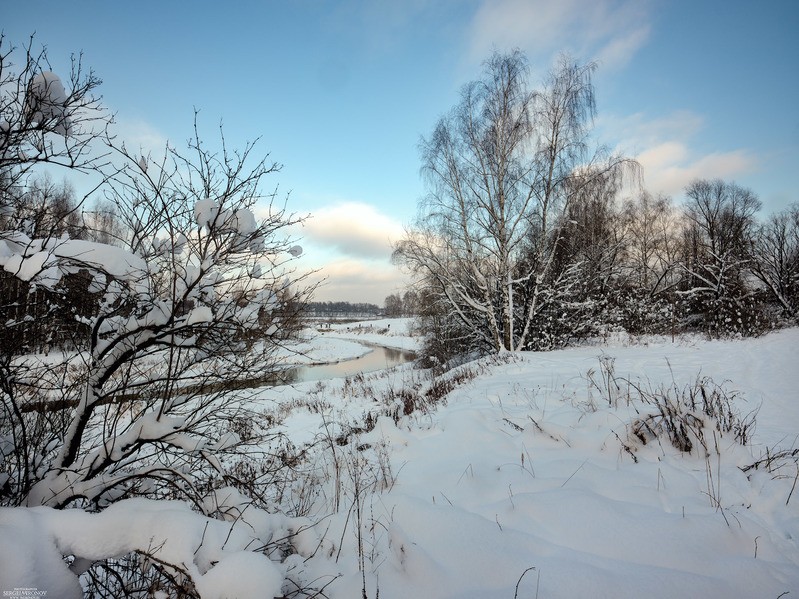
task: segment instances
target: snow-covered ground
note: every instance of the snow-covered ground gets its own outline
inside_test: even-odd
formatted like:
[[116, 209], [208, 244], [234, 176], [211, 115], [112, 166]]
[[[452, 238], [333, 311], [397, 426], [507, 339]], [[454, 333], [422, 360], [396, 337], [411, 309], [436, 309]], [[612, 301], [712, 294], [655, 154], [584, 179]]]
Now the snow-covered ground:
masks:
[[[297, 446], [310, 445], [287, 492], [275, 498], [274, 511], [303, 514], [302, 519], [284, 518], [251, 508], [229, 525], [237, 531], [229, 548], [209, 546], [202, 556], [195, 555], [192, 543], [166, 542], [172, 559], [188, 559], [208, 597], [257, 597], [275, 590], [283, 574], [310, 586], [323, 587], [327, 597], [436, 598], [708, 597], [712, 598], [789, 597], [799, 594], [799, 469], [796, 456], [787, 456], [759, 468], [743, 469], [759, 460], [799, 446], [799, 328], [793, 328], [752, 340], [708, 342], [698, 338], [631, 340], [543, 353], [514, 354], [465, 365], [445, 376], [452, 388], [435, 407], [424, 402], [430, 382], [410, 365], [364, 376], [259, 390], [252, 402]], [[735, 396], [734, 408], [744, 417], [756, 411], [756, 427], [745, 447], [736, 443], [732, 432], [721, 434], [705, 419], [705, 448], [695, 441], [691, 454], [676, 450], [665, 435], [644, 444], [630, 435], [632, 423], [655, 410], [636, 398], [635, 388], [682, 387], [708, 376]], [[65, 539], [71, 525], [45, 508], [0, 511], [0, 589], [37, 586], [36, 570], [28, 559], [26, 579], [2, 559], [36, 553], [42, 538], [60, 538], [64, 548], [80, 545], [89, 556], [101, 553], [101, 545], [128, 548], [141, 533], [118, 524], [127, 507], [119, 506], [102, 527], [80, 523], [80, 541]], [[314, 340], [331, 353], [353, 338], [380, 344], [417, 342], [394, 319], [360, 332], [351, 325], [339, 325]], [[313, 524], [293, 541], [298, 553], [273, 566], [246, 555], [247, 539], [273, 538], [299, 526]], [[172, 507], [178, 517], [167, 530], [179, 537], [183, 520], [187, 540], [204, 533], [185, 508]], [[621, 384], [603, 394], [609, 366]], [[416, 412], [403, 416], [410, 397], [418, 400]], [[377, 422], [372, 431], [359, 433], [366, 423]]]
[[333, 321], [326, 327], [321, 326], [317, 329], [323, 338], [344, 339], [357, 341], [407, 351], [418, 351], [420, 342], [420, 338], [412, 333], [414, 318], [382, 318], [346, 323], [337, 323]]
[[370, 352], [368, 345], [377, 345], [405, 351], [419, 351], [419, 337], [411, 335], [412, 318], [391, 318], [386, 319], [363, 320], [356, 322], [338, 323], [334, 321], [321, 323], [316, 326], [307, 328], [302, 332], [300, 341], [288, 343], [278, 350], [279, 361], [285, 365], [299, 365], [332, 363], [357, 358]]
[[[381, 418], [373, 432], [352, 436], [350, 444], [339, 450], [342, 501], [337, 514], [324, 519], [319, 531], [326, 548], [305, 564], [308, 578], [341, 574], [325, 591], [331, 597], [358, 597], [365, 582], [358, 570], [358, 540], [353, 505], [361, 502], [361, 538], [367, 595], [383, 597], [523, 597], [560, 598], [583, 597], [777, 597], [784, 593], [799, 594], [799, 490], [793, 491], [799, 471], [795, 458], [785, 460], [779, 470], [741, 470], [767, 453], [799, 446], [799, 328], [752, 340], [707, 342], [698, 338], [670, 339], [515, 355], [509, 363], [485, 367], [484, 372], [451, 392], [439, 409], [399, 419]], [[611, 407], [588, 377], [601, 382], [600, 358], [613, 366], [616, 375], [650, 387], [688, 384], [705, 375], [739, 395], [735, 406], [743, 417], [757, 410], [757, 427], [747, 448], [737, 445], [730, 434], [709, 439], [710, 452], [681, 453], [663, 439], [635, 447], [628, 440], [628, 426], [650, 407], [620, 399]], [[325, 402], [326, 411], [296, 409], [283, 419], [282, 429], [299, 444], [325, 432], [323, 421], [357, 423], [385, 389], [398, 387], [411, 370], [367, 377], [361, 394], [334, 382], [263, 391], [262, 401], [297, 405], [303, 397]], [[379, 473], [372, 488], [356, 502], [353, 478]], [[319, 499], [315, 518], [325, 516], [333, 507]], [[330, 479], [322, 495], [332, 498], [336, 479]], [[622, 440], [634, 450], [636, 461], [622, 448]], [[318, 460], [332, 468], [330, 455]]]

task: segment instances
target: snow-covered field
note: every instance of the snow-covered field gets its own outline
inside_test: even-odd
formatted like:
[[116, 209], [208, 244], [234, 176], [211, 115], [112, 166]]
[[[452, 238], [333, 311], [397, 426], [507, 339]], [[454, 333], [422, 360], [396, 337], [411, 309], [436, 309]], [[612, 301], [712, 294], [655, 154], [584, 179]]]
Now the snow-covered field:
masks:
[[285, 365], [298, 365], [332, 363], [357, 358], [369, 352], [369, 344], [382, 346], [405, 351], [417, 351], [419, 347], [419, 338], [411, 335], [412, 318], [388, 318], [343, 323], [329, 322], [321, 322], [302, 331], [301, 341], [288, 343], [278, 350], [279, 361]]
[[[484, 373], [456, 388], [437, 410], [401, 418], [397, 427], [391, 418], [382, 417], [372, 432], [352, 436], [349, 445], [340, 449], [343, 478], [390, 470], [390, 474], [362, 497], [361, 539], [367, 596], [394, 597], [631, 597], [775, 597], [799, 594], [799, 490], [793, 492], [799, 470], [795, 457], [784, 461], [778, 471], [741, 470], [767, 453], [799, 446], [799, 328], [752, 340], [707, 342], [699, 338], [669, 339], [514, 355], [509, 363], [486, 367]], [[756, 410], [756, 428], [748, 447], [737, 446], [731, 434], [708, 436], [710, 452], [681, 453], [663, 439], [633, 448], [637, 462], [621, 447], [637, 414], [653, 408], [619, 398], [614, 408], [588, 380], [601, 381], [600, 357], [622, 377], [651, 386], [693, 383], [700, 374], [738, 393], [735, 407], [744, 417]], [[397, 388], [409, 370], [371, 376], [361, 385], [370, 391], [345, 397], [340, 381], [263, 391], [263, 402], [292, 403], [303, 397], [324, 398], [329, 406], [322, 415], [298, 408], [283, 420], [283, 429], [299, 443], [325, 431], [321, 421], [357, 423], [385, 388]], [[324, 545], [337, 560], [317, 555], [305, 564], [308, 577], [341, 574], [325, 591], [331, 597], [359, 597], [365, 580], [358, 572], [357, 527], [352, 509], [355, 499], [351, 480], [342, 484], [344, 498], [336, 515], [323, 519]], [[331, 506], [319, 500], [317, 517], [326, 516]]]
[[[208, 597], [259, 597], [277, 590], [284, 574], [333, 598], [484, 598], [663, 597], [773, 598], [799, 596], [799, 476], [796, 454], [746, 467], [799, 445], [799, 332], [796, 327], [751, 340], [710, 342], [697, 338], [628, 341], [542, 353], [514, 354], [465, 365], [445, 376], [452, 388], [435, 406], [423, 401], [432, 383], [410, 365], [360, 377], [261, 389], [252, 404], [297, 446], [311, 447], [273, 507], [299, 519], [250, 509], [234, 521], [229, 548], [195, 556], [191, 539], [205, 531], [190, 523], [188, 507], [170, 517], [170, 558], [188, 559]], [[631, 425], [656, 409], [637, 398], [635, 386], [648, 390], [664, 386], [682, 389], [700, 377], [709, 377], [735, 397], [733, 406], [743, 418], [753, 414], [757, 424], [744, 447], [734, 440], [734, 431], [721, 433], [701, 414], [705, 447], [695, 437], [691, 454], [676, 450], [665, 435], [642, 442], [631, 434]], [[21, 516], [19, 510], [0, 510], [0, 588], [37, 587], [54, 579], [29, 560], [19, 565], [26, 550], [35, 554], [37, 540], [70, 529], [44, 507]], [[404, 321], [391, 320], [369, 328], [340, 324], [314, 338], [323, 356], [345, 351], [352, 339], [410, 349], [416, 343]], [[91, 556], [94, 544], [128, 548], [136, 532], [120, 525], [124, 504], [95, 528], [80, 520], [80, 543]], [[274, 565], [246, 557], [247, 535], [259, 540], [308, 525], [293, 541], [298, 553]], [[620, 385], [607, 390], [609, 367]], [[409, 398], [417, 400], [415, 413], [404, 415]]]
[[414, 318], [382, 318], [378, 319], [365, 320], [358, 322], [340, 323], [332, 322], [324, 326], [320, 326], [315, 329], [322, 338], [335, 339], [345, 339], [370, 344], [379, 345], [400, 350], [415, 351], [419, 349], [420, 338], [413, 334]]

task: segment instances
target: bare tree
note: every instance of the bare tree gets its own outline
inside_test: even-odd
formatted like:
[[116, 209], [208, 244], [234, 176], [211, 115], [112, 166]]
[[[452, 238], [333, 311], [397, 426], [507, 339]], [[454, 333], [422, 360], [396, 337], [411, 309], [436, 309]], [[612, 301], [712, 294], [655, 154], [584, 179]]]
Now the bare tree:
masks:
[[13, 189], [23, 184], [27, 176], [40, 164], [46, 163], [84, 172], [95, 172], [98, 167], [106, 163], [107, 155], [96, 141], [106, 130], [112, 120], [94, 93], [102, 82], [93, 71], [84, 71], [80, 55], [72, 58], [71, 70], [66, 83], [53, 71], [48, 59], [46, 47], [36, 51], [33, 35], [25, 48], [19, 49], [9, 45], [4, 35], [0, 33], [0, 209], [6, 204]]
[[627, 161], [588, 149], [588, 133], [596, 109], [591, 78], [595, 65], [578, 65], [563, 57], [540, 92], [528, 87], [528, 64], [520, 51], [506, 54], [495, 53], [485, 64], [482, 78], [463, 87], [459, 104], [438, 122], [431, 136], [421, 142], [423, 169], [431, 191], [421, 207], [419, 220], [395, 249], [395, 258], [425, 277], [473, 341], [472, 345], [496, 351], [526, 349], [541, 308], [544, 287], [559, 278], [551, 272], [558, 240], [565, 233], [559, 220], [573, 194], [599, 177], [615, 181]]
[[694, 180], [686, 190], [687, 202], [685, 212], [686, 225], [684, 229], [682, 270], [686, 273], [680, 293], [691, 304], [690, 313], [701, 315], [708, 331], [712, 334], [722, 334], [728, 332], [748, 332], [754, 315], [748, 301], [752, 292], [744, 279], [750, 262], [749, 248], [756, 223], [755, 214], [762, 205], [753, 191], [729, 182], [715, 180]]
[[785, 210], [771, 216], [758, 228], [753, 240], [751, 269], [756, 278], [762, 283], [770, 295], [777, 303], [784, 316], [794, 319], [799, 313], [799, 204], [794, 204]]
[[7, 198], [8, 202], [0, 218], [0, 231], [22, 231], [31, 237], [42, 238], [55, 238], [67, 235], [72, 238], [80, 238], [84, 236], [83, 224], [75, 192], [71, 184], [65, 180], [57, 185], [47, 172], [40, 176], [34, 175], [30, 177], [25, 188], [18, 188], [18, 193], [10, 194]]
[[[263, 178], [277, 170], [279, 165], [262, 160], [247, 168], [251, 146], [237, 157], [224, 150], [219, 156], [205, 149], [197, 136], [190, 146], [194, 158], [171, 149], [162, 163], [145, 162], [118, 150], [131, 161], [115, 180], [107, 194], [123, 212], [130, 232], [126, 249], [70, 240], [48, 246], [44, 267], [29, 280], [45, 285], [59, 274], [81, 269], [91, 274], [91, 288], [100, 298], [96, 313], [87, 318], [90, 328], [87, 351], [54, 366], [29, 360], [13, 379], [16, 387], [6, 399], [8, 410], [19, 415], [58, 407], [68, 411], [68, 425], [51, 433], [57, 442], [34, 471], [31, 464], [18, 464], [15, 495], [29, 505], [68, 506], [78, 499], [97, 505], [120, 496], [142, 493], [142, 485], [196, 501], [201, 495], [194, 486], [198, 475], [208, 477], [220, 467], [213, 450], [223, 448], [223, 436], [242, 413], [239, 386], [270, 372], [270, 357], [283, 326], [278, 311], [286, 303], [292, 253], [298, 253], [285, 231], [299, 220], [259, 191]], [[265, 317], [268, 321], [263, 338], [255, 345], [246, 332], [262, 326]], [[269, 200], [264, 219], [257, 221], [252, 210], [265, 199]], [[185, 464], [193, 464], [190, 475], [185, 472]], [[23, 429], [27, 418], [21, 417], [18, 425]]]
[[397, 317], [402, 315], [403, 309], [403, 305], [401, 297], [397, 294], [390, 294], [385, 299], [384, 303], [385, 315], [391, 317]]
[[[3, 176], [3, 300], [4, 330], [12, 333], [14, 342], [4, 343], [0, 363], [3, 439], [13, 439], [13, 452], [3, 448], [2, 496], [4, 504], [98, 505], [128, 494], [145, 494], [145, 486], [198, 500], [184, 471], [186, 463], [196, 463], [195, 473], [209, 474], [219, 465], [210, 448], [235, 420], [241, 404], [233, 393], [242, 380], [265, 377], [270, 371], [271, 353], [288, 328], [304, 296], [288, 263], [300, 252], [285, 232], [300, 220], [261, 188], [266, 177], [280, 170], [278, 163], [252, 159], [252, 144], [239, 153], [228, 152], [222, 137], [222, 153], [210, 152], [196, 134], [186, 154], [170, 147], [158, 163], [118, 148], [105, 127], [111, 121], [92, 94], [101, 81], [91, 72], [84, 76], [79, 59], [75, 60], [68, 88], [49, 68], [45, 51], [33, 52], [33, 40], [25, 50], [20, 71], [11, 72], [13, 50], [0, 37], [0, 170]], [[99, 227], [116, 246], [80, 239], [78, 205], [67, 190], [30, 176], [36, 164], [49, 163], [75, 171], [102, 172], [114, 156], [116, 166], [105, 174], [103, 212], [113, 215], [113, 226]], [[61, 362], [26, 354], [27, 331], [55, 312], [84, 327], [74, 330], [85, 337]], [[66, 290], [81, 287], [85, 301], [77, 302]], [[248, 333], [257, 327], [260, 338]]]
[[569, 193], [569, 200], [563, 215], [560, 219], [561, 235], [555, 250], [555, 272], [561, 272], [571, 264], [579, 264], [581, 284], [585, 294], [604, 293], [612, 280], [621, 278], [622, 259], [627, 243], [627, 224], [621, 217], [616, 201], [619, 181], [614, 172], [594, 173], [574, 173], [569, 184], [575, 189]]
[[[64, 80], [52, 70], [45, 47], [37, 50], [33, 36], [24, 48], [14, 48], [0, 32], [0, 242], [16, 248], [25, 243], [20, 233], [28, 238], [54, 241], [64, 236], [82, 237], [85, 232], [80, 214], [82, 201], [76, 197], [69, 183], [55, 184], [38, 170], [41, 165], [60, 167], [72, 172], [94, 173], [98, 182], [107, 177], [100, 172], [108, 163], [108, 152], [101, 141], [113, 119], [94, 95], [101, 81], [94, 73], [83, 68], [80, 56], [72, 57], [70, 74]], [[66, 286], [56, 290], [32, 286], [18, 277], [13, 268], [8, 265], [0, 277], [0, 315], [5, 316], [3, 344], [8, 356], [24, 348], [44, 350], [53, 338], [70, 334], [61, 314], [54, 310], [52, 299], [70, 293]], [[37, 249], [31, 246], [21, 252], [35, 253]], [[31, 324], [21, 326], [26, 317]]]
[[625, 259], [631, 270], [631, 276], [636, 287], [646, 290], [649, 295], [654, 296], [671, 290], [679, 281], [677, 265], [680, 246], [678, 216], [670, 198], [666, 196], [652, 197], [648, 192], [644, 192], [634, 201], [627, 201], [624, 210], [624, 216], [628, 237]]
[[[0, 505], [70, 507], [99, 511], [128, 497], [184, 499], [205, 515], [196, 520], [201, 529], [213, 525], [216, 507], [206, 500], [213, 489], [231, 485], [252, 491], [248, 502], [266, 491], [247, 478], [252, 471], [265, 483], [284, 463], [261, 445], [276, 433], [249, 408], [246, 387], [261, 384], [275, 372], [275, 349], [295, 330], [307, 292], [291, 263], [301, 253], [288, 232], [303, 219], [287, 211], [286, 200], [264, 186], [281, 165], [254, 155], [254, 143], [237, 152], [229, 150], [222, 135], [215, 151], [202, 142], [197, 128], [185, 151], [168, 146], [159, 161], [127, 151], [104, 127], [111, 121], [91, 93], [100, 82], [93, 74], [83, 75], [77, 59], [68, 85], [51, 71], [45, 55], [26, 48], [19, 72], [11, 72], [13, 50], [0, 38], [0, 312], [4, 325], [0, 354]], [[100, 569], [86, 579], [105, 596], [128, 596], [147, 589], [141, 559], [92, 553], [73, 555], [72, 571], [78, 574], [100, 559]], [[42, 162], [88, 174], [101, 183], [91, 214], [68, 190], [32, 176]], [[124, 549], [146, 555], [158, 580], [182, 595], [197, 596], [185, 563], [172, 563], [155, 548], [130, 544]], [[50, 355], [36, 354], [26, 337], [55, 313], [72, 326], [73, 344], [60, 343]], [[235, 454], [236, 469], [228, 469], [225, 456]], [[259, 548], [268, 562], [268, 539]], [[126, 510], [142, 504], [128, 501]], [[55, 545], [52, 552], [71, 551]], [[76, 579], [70, 587], [81, 592]]]
[[407, 289], [402, 296], [402, 308], [404, 316], [409, 317], [414, 316], [418, 314], [419, 306], [419, 295], [417, 291], [413, 289]]

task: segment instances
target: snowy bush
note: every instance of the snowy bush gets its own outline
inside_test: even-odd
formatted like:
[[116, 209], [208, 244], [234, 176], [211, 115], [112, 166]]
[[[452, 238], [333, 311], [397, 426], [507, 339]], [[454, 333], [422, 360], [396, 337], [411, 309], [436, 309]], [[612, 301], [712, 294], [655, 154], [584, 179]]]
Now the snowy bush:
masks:
[[[47, 60], [28, 51], [21, 73], [8, 69], [11, 54], [0, 39], [0, 108], [6, 121], [0, 136], [0, 216], [0, 316], [4, 316], [5, 338], [0, 358], [0, 505], [0, 526], [13, 535], [23, 528], [37, 531], [20, 555], [0, 557], [0, 580], [52, 590], [54, 597], [80, 595], [79, 574], [91, 595], [126, 596], [160, 593], [219, 598], [229, 593], [280, 595], [286, 570], [277, 564], [290, 552], [297, 527], [260, 529], [248, 537], [235, 531], [254, 524], [240, 514], [229, 523], [219, 501], [208, 503], [214, 489], [233, 486], [259, 491], [251, 481], [237, 479], [234, 470], [243, 464], [261, 462], [262, 472], [285, 467], [259, 451], [243, 451], [276, 435], [245, 406], [247, 394], [240, 388], [273, 372], [275, 348], [294, 331], [305, 293], [290, 263], [302, 252], [287, 232], [299, 220], [262, 189], [266, 178], [281, 168], [277, 163], [252, 158], [252, 144], [233, 154], [221, 139], [221, 154], [207, 148], [196, 131], [185, 153], [168, 145], [161, 160], [136, 155], [90, 127], [101, 110], [88, 95], [100, 80], [75, 72], [69, 84], [39, 65]], [[53, 226], [29, 225], [16, 207], [37, 198], [24, 187], [32, 167], [41, 162], [53, 162], [75, 170], [91, 170], [104, 179], [102, 193], [114, 209], [113, 246]], [[67, 322], [66, 333], [40, 338], [41, 327], [57, 314]], [[252, 504], [269, 505], [263, 496], [235, 501], [265, 525], [267, 516]], [[106, 143], [103, 161], [86, 157], [90, 141], [95, 149]], [[274, 534], [284, 539], [278, 552], [271, 543]], [[266, 207], [264, 219], [256, 218], [256, 205]], [[18, 556], [29, 569], [16, 572]]]
[[34, 76], [29, 85], [27, 92], [25, 109], [30, 115], [31, 120], [41, 126], [50, 121], [56, 121], [53, 125], [53, 132], [68, 135], [70, 128], [69, 116], [67, 112], [68, 100], [64, 86], [59, 76], [50, 71], [44, 71]]
[[[203, 516], [184, 502], [128, 499], [117, 502], [98, 514], [76, 509], [55, 510], [45, 507], [25, 509], [0, 508], [0, 529], [17, 539], [16, 546], [0, 545], [0, 581], [13, 580], [16, 587], [33, 588], [64, 599], [84, 596], [77, 576], [87, 572], [86, 579], [98, 596], [129, 597], [154, 595], [212, 598], [272, 596], [281, 596], [285, 573], [278, 555], [269, 555], [277, 550], [272, 540], [303, 532], [308, 521], [269, 514], [250, 505], [250, 501], [234, 489], [220, 488], [206, 498], [205, 511], [218, 517]], [[90, 568], [97, 561], [105, 564], [104, 569]]]
[[4, 35], [0, 32], [0, 216], [4, 213], [13, 190], [26, 184], [27, 177], [34, 173], [37, 165], [44, 163], [75, 169], [85, 172], [104, 166], [108, 157], [97, 142], [111, 121], [110, 115], [93, 95], [102, 81], [90, 70], [85, 72], [79, 58], [73, 58], [69, 77], [53, 72], [49, 66], [46, 50], [35, 51], [33, 37], [25, 48], [10, 46]]

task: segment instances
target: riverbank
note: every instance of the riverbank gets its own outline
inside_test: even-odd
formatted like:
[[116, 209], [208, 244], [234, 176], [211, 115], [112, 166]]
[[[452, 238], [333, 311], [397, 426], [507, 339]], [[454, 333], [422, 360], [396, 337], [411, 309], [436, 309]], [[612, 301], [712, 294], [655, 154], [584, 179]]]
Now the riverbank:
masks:
[[278, 350], [277, 357], [280, 364], [287, 367], [317, 364], [333, 364], [362, 357], [371, 351], [370, 346], [378, 346], [408, 352], [418, 352], [421, 346], [421, 337], [413, 333], [413, 318], [384, 318], [354, 322], [338, 323], [334, 321], [317, 321], [303, 330], [300, 341], [289, 343]]

